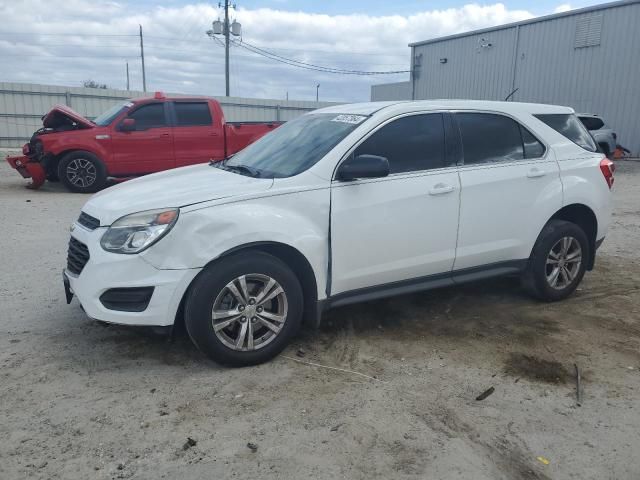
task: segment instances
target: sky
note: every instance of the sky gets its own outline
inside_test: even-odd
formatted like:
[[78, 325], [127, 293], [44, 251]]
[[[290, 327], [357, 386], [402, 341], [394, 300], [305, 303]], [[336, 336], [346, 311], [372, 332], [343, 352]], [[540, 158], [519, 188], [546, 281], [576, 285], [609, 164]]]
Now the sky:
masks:
[[[224, 49], [220, 41], [209, 38], [205, 33], [222, 13], [216, 2], [138, 0], [134, 1], [90, 0], [0, 0], [0, 81], [80, 86], [88, 78], [120, 90], [126, 88], [126, 61], [129, 65], [131, 90], [143, 90], [138, 33], [139, 23], [143, 26], [144, 35], [147, 90], [224, 96]], [[410, 51], [407, 43], [511, 22], [596, 4], [588, 1], [539, 0], [534, 4], [520, 0], [498, 3], [492, 2], [396, 0], [392, 1], [340, 0], [237, 0], [231, 17], [242, 24], [242, 36], [234, 39], [236, 43], [255, 46], [284, 58], [327, 67], [368, 72], [408, 71]], [[232, 96], [259, 98], [314, 100], [318, 83], [320, 101], [365, 101], [370, 98], [370, 85], [408, 80], [410, 74], [343, 75], [293, 67], [255, 54], [239, 45], [231, 45], [230, 86]]]

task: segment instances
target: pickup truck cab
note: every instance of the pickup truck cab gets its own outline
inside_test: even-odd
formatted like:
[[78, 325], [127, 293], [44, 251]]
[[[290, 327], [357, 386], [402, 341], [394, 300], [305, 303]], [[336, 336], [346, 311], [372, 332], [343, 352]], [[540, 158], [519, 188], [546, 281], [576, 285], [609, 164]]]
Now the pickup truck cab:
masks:
[[87, 202], [72, 229], [64, 278], [68, 302], [74, 293], [90, 318], [128, 325], [172, 326], [182, 311], [188, 333], [196, 345], [214, 360], [233, 365], [256, 364], [279, 354], [304, 320], [315, 326], [325, 308], [507, 274], [521, 275], [526, 290], [543, 302], [565, 299], [594, 265], [596, 250], [606, 235], [610, 220], [613, 165], [598, 149], [586, 130], [569, 107], [508, 102], [438, 100], [340, 105], [318, 110], [289, 122], [224, 162], [183, 168], [127, 182], [98, 193]]
[[104, 187], [108, 177], [123, 179], [194, 164], [223, 160], [279, 126], [278, 122], [254, 122], [232, 123], [226, 122], [221, 106], [216, 100], [204, 97], [181, 97], [169, 98], [159, 91], [152, 97], [122, 101], [91, 121], [66, 106], [57, 105], [43, 117], [43, 128], [35, 132], [29, 143], [23, 146], [23, 157], [7, 157], [8, 162], [24, 177], [33, 179], [33, 187], [37, 188], [47, 179], [54, 181], [59, 179], [69, 190], [76, 192], [94, 192]]

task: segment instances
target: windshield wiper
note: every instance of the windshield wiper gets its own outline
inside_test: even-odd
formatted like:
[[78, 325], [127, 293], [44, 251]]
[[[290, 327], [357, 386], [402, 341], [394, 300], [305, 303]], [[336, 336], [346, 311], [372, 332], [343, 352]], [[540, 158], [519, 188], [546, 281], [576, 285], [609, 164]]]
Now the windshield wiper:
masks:
[[233, 153], [222, 160], [218, 160], [210, 159], [209, 161], [209, 165], [212, 166], [216, 166], [217, 168], [221, 168], [225, 165], [228, 160], [232, 158], [235, 154], [236, 153]]
[[262, 171], [246, 165], [228, 165], [228, 161], [235, 155], [235, 153], [220, 161], [214, 161], [213, 159], [209, 161], [209, 165], [218, 168], [229, 171], [232, 171], [240, 174], [247, 175], [252, 176], [250, 177], [258, 178], [262, 176]]
[[224, 164], [222, 168], [242, 174], [248, 174], [249, 176], [257, 178], [261, 176], [261, 171], [249, 166], [243, 165], [228, 165]]

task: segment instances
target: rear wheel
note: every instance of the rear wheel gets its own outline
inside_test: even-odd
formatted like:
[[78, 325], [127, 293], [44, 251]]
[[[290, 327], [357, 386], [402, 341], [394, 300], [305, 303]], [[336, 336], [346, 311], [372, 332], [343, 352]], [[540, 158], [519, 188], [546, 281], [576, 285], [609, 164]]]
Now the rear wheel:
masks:
[[560, 220], [551, 220], [544, 228], [540, 234], [534, 247], [523, 280], [524, 287], [535, 297], [545, 301], [556, 301], [568, 297], [577, 287], [584, 275], [589, 255], [589, 244], [586, 234], [577, 224]]
[[107, 176], [105, 166], [99, 158], [90, 152], [77, 151], [69, 153], [62, 158], [58, 165], [58, 178], [70, 191], [78, 193], [93, 193], [101, 189], [105, 186]]
[[251, 252], [229, 256], [210, 266], [199, 275], [192, 286], [186, 302], [185, 315], [185, 324], [190, 337], [197, 347], [215, 361], [234, 366], [252, 365], [264, 362], [274, 357], [283, 350], [300, 326], [303, 309], [303, 299], [301, 286], [295, 274], [281, 260], [262, 252]]

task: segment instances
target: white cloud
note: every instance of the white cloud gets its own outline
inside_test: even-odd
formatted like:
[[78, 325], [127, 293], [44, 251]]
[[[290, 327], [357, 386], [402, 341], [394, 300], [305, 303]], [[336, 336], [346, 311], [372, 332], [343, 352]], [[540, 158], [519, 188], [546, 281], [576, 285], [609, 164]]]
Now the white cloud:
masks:
[[[114, 88], [125, 88], [125, 61], [129, 60], [132, 88], [141, 88], [141, 78], [137, 32], [139, 23], [144, 26], [148, 89], [220, 95], [224, 93], [224, 50], [204, 33], [221, 13], [209, 4], [194, 4], [177, 7], [149, 7], [144, 4], [126, 4], [102, 0], [69, 0], [64, 3], [41, 0], [29, 0], [21, 2], [0, 2], [0, 16], [3, 20], [3, 31], [17, 32], [21, 35], [0, 34], [0, 80], [77, 85], [89, 77]], [[243, 24], [244, 41], [297, 60], [315, 64], [370, 71], [407, 70], [409, 63], [408, 43], [444, 35], [531, 18], [533, 14], [524, 10], [510, 10], [500, 3], [490, 5], [469, 4], [459, 8], [425, 11], [406, 16], [398, 15], [374, 16], [365, 14], [329, 15], [290, 11], [263, 8], [257, 9], [239, 8], [233, 15]], [[320, 83], [320, 98], [326, 100], [367, 100], [371, 84], [409, 79], [408, 74], [368, 77], [336, 75], [299, 69], [274, 62], [233, 46], [231, 66], [231, 94], [238, 96], [283, 98], [288, 90], [290, 99], [315, 99], [315, 84]]]
[[572, 6], [569, 4], [561, 4], [554, 9], [554, 13], [559, 13], [566, 12], [570, 10], [572, 10]]

